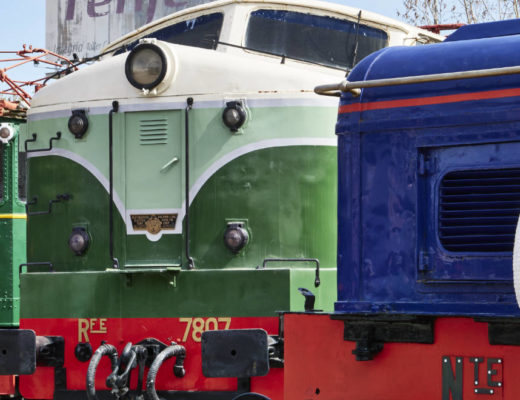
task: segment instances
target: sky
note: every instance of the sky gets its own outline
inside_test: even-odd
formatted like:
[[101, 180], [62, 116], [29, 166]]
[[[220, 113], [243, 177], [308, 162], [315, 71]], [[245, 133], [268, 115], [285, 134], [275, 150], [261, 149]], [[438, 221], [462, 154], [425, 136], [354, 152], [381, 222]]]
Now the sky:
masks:
[[[0, 18], [2, 29], [1, 28], [0, 51], [10, 51], [21, 50], [23, 44], [31, 45], [35, 48], [45, 48], [45, 4], [46, 0], [0, 0]], [[402, 0], [338, 0], [333, 2], [379, 13], [394, 18], [398, 18], [396, 12], [402, 5]], [[46, 71], [43, 66], [35, 68], [32, 64], [20, 69], [18, 68], [7, 75], [12, 79], [30, 80], [45, 76]], [[5, 63], [0, 63], [0, 70], [6, 67]], [[0, 59], [6, 59], [6, 54], [0, 54]]]

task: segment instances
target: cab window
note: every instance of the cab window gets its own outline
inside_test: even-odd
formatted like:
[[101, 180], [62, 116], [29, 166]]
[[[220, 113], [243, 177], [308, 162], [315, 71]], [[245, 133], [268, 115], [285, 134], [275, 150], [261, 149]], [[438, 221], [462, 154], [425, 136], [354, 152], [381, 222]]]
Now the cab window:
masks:
[[266, 10], [262, 9], [253, 12], [250, 17], [246, 35], [246, 47], [255, 50], [338, 68], [349, 69], [357, 62], [369, 54], [386, 46], [389, 38], [384, 31], [354, 22], [331, 17], [308, 14], [298, 12], [279, 10]]
[[[223, 20], [223, 13], [214, 13], [212, 14], [204, 15], [172, 25], [163, 28], [146, 35], [145, 38], [155, 38], [162, 41], [189, 46], [210, 49], [215, 48], [220, 36]], [[131, 50], [138, 44], [139, 40], [137, 40], [126, 46], [126, 50]], [[120, 54], [125, 50], [118, 50], [115, 54]]]

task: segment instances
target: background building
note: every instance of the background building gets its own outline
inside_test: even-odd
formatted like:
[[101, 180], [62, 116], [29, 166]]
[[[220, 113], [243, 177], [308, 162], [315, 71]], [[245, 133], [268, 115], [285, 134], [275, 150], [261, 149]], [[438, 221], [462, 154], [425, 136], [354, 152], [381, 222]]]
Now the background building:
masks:
[[154, 20], [188, 7], [207, 2], [203, 0], [46, 0], [46, 48], [61, 55], [72, 58], [74, 53], [80, 58], [96, 55], [109, 43], [115, 39], [144, 25]]

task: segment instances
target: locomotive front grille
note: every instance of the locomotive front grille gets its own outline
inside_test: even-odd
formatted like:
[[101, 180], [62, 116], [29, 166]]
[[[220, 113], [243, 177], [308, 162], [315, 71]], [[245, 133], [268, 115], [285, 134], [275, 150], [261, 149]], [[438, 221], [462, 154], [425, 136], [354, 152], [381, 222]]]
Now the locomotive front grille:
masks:
[[512, 252], [517, 221], [520, 211], [520, 168], [507, 169], [452, 171], [444, 176], [440, 185], [439, 214], [439, 240], [446, 250], [456, 252]]

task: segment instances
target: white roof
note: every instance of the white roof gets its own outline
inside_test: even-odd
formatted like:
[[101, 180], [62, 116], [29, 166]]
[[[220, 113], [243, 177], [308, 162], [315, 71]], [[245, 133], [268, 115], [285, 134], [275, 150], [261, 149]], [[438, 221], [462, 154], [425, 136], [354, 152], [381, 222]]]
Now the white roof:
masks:
[[181, 21], [190, 15], [197, 15], [204, 14], [213, 9], [221, 9], [225, 7], [274, 8], [278, 9], [282, 8], [291, 9], [307, 10], [318, 15], [323, 15], [341, 17], [356, 21], [361, 10], [361, 21], [365, 24], [377, 27], [382, 26], [398, 30], [407, 35], [416, 36], [421, 36], [435, 42], [444, 40], [442, 36], [373, 12], [329, 2], [313, 0], [270, 0], [266, 1], [252, 0], [218, 0], [213, 2], [207, 3], [182, 10], [152, 22], [132, 32], [109, 44], [102, 52], [105, 52], [118, 47], [125, 43], [131, 42], [138, 37], [143, 36], [144, 32], [148, 33], [172, 24], [175, 21]]
[[145, 98], [147, 102], [163, 102], [172, 97], [220, 98], [233, 97], [277, 97], [281, 96], [298, 97], [306, 93], [313, 98], [319, 98], [313, 91], [314, 87], [321, 83], [337, 79], [325, 69], [311, 71], [286, 64], [274, 63], [269, 60], [250, 54], [238, 55], [230, 54], [192, 47], [159, 42], [160, 46], [168, 46], [175, 71], [168, 87], [157, 96], [146, 96], [128, 82], [125, 73], [125, 63], [128, 53], [112, 57], [86, 67], [55, 82], [37, 92], [32, 101], [29, 114], [41, 112], [42, 108], [47, 109], [81, 108], [103, 103], [109, 104], [114, 100], [130, 103], [142, 103]]

